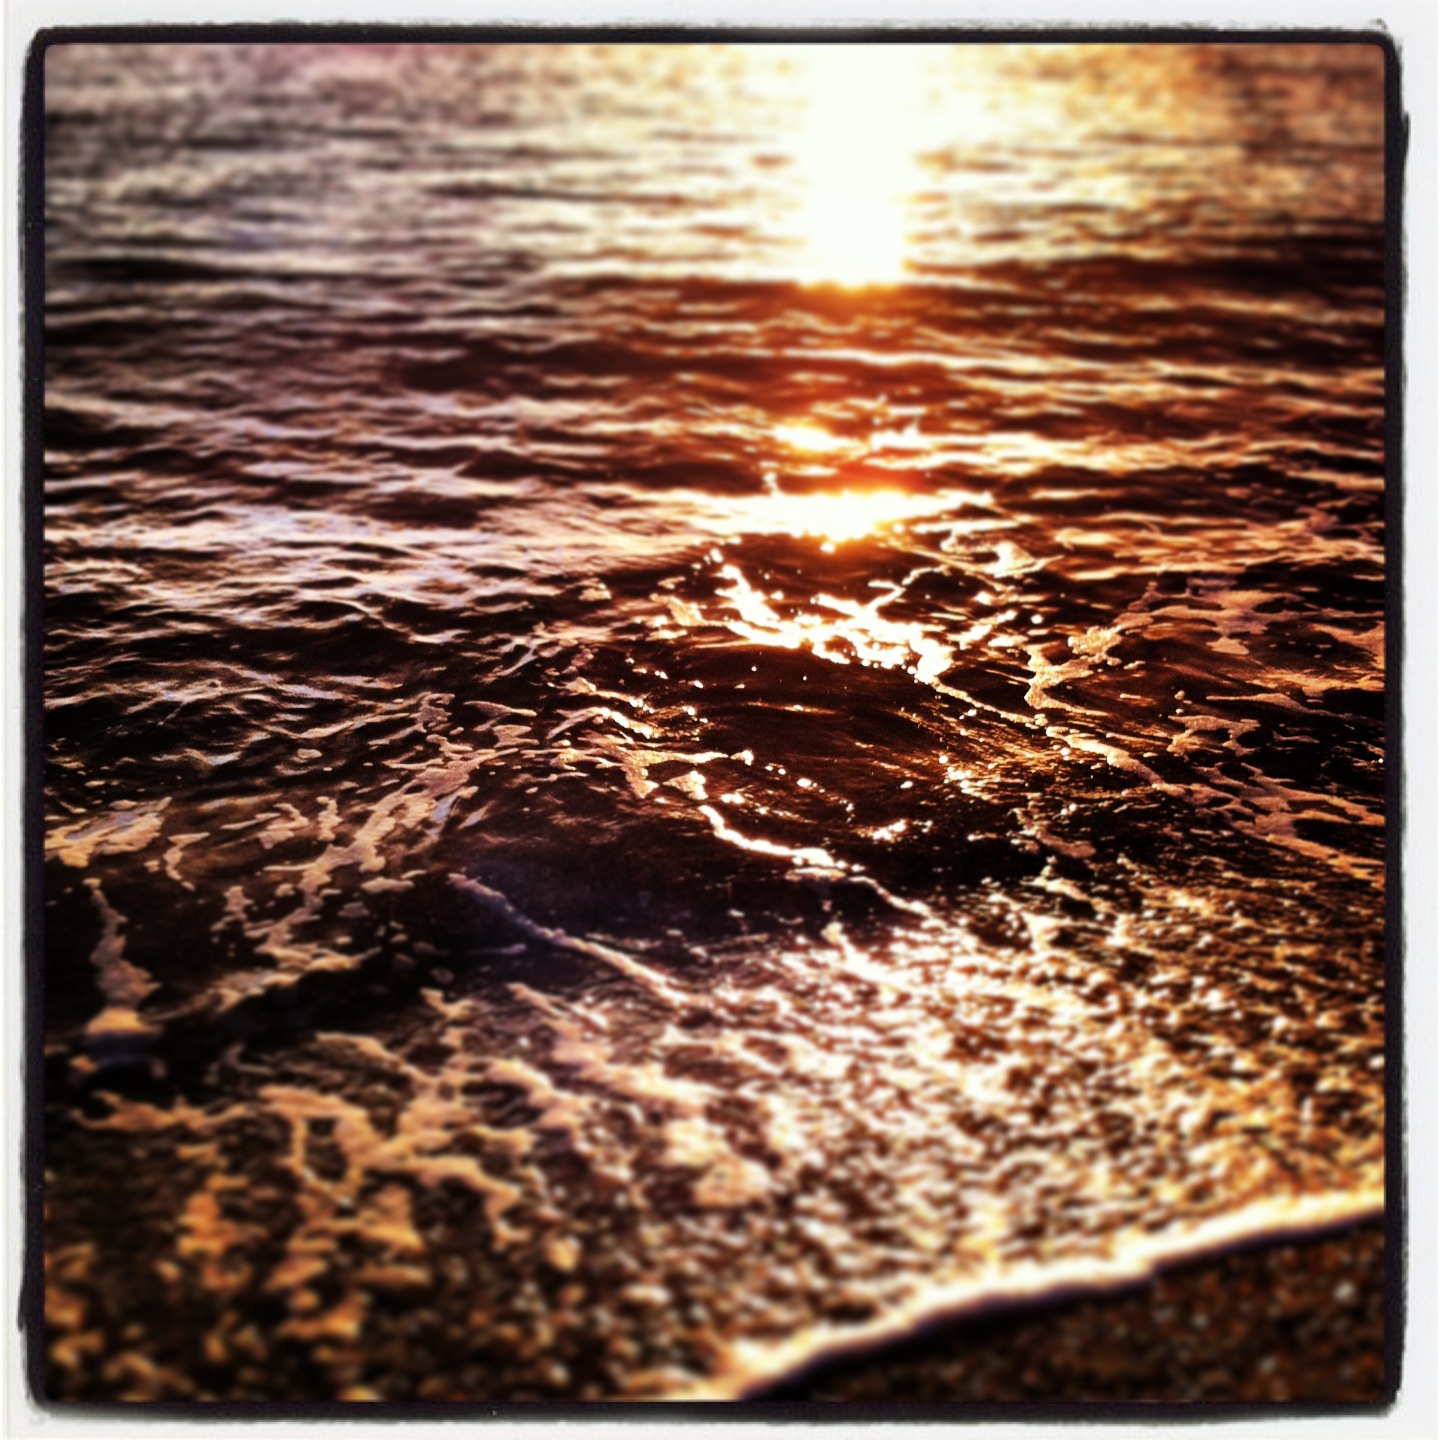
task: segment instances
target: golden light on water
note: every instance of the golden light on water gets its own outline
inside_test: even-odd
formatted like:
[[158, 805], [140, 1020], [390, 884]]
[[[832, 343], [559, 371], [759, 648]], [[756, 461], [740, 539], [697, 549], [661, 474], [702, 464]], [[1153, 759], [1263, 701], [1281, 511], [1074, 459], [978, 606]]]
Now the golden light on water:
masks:
[[775, 493], [766, 497], [756, 508], [765, 512], [759, 517], [768, 529], [797, 536], [815, 536], [832, 545], [862, 538], [890, 525], [937, 510], [936, 497], [927, 494], [917, 495], [886, 489], [859, 491], [845, 489], [837, 492], [816, 492], [804, 494]]
[[835, 435], [814, 424], [778, 425], [773, 432], [775, 437], [793, 449], [812, 454], [828, 454], [844, 452], [852, 448], [851, 442]]
[[937, 491], [872, 484], [846, 483], [847, 462], [864, 461], [871, 476], [882, 469], [902, 477], [915, 475], [936, 442], [915, 428], [876, 430], [868, 438], [840, 436], [812, 421], [777, 425], [771, 434], [801, 461], [795, 472], [822, 486], [795, 493], [780, 488], [774, 470], [767, 471], [768, 493], [745, 502], [742, 515], [735, 517], [741, 533], [787, 533], [796, 537], [818, 537], [825, 550], [931, 515], [953, 512], [955, 506], [990, 506], [989, 494], [964, 492], [949, 488]]
[[916, 46], [811, 46], [801, 52], [806, 100], [803, 123], [793, 148], [800, 188], [799, 228], [803, 248], [798, 277], [806, 283], [833, 283], [848, 287], [895, 283], [905, 276], [913, 197], [921, 184], [917, 139], [922, 112], [925, 52]]
[[817, 594], [793, 614], [785, 614], [774, 605], [775, 598], [752, 585], [738, 565], [725, 565], [720, 572], [729, 585], [721, 592], [729, 611], [723, 623], [735, 634], [759, 646], [808, 651], [821, 660], [842, 665], [856, 663], [886, 669], [904, 669], [928, 684], [944, 674], [954, 664], [954, 647], [915, 621], [896, 621], [880, 613], [900, 592], [889, 588], [865, 604], [828, 594]]
[[[52, 1401], [467, 1403], [741, 1399], [951, 1314], [1096, 1290], [1095, 1329], [1115, 1332], [1098, 1293], [1222, 1244], [1379, 1214], [1384, 1195], [1383, 298], [1378, 51], [1361, 97], [1328, 47], [1322, 84], [1285, 47], [929, 45], [110, 46], [56, 44], [45, 72], [45, 468], [46, 1340]], [[1211, 1302], [1232, 1271], [1204, 1272], [1211, 1353], [1186, 1331], [1159, 1361], [980, 1366], [1018, 1392], [1112, 1379], [1133, 1400], [1171, 1368], [1219, 1389], [1256, 1348]], [[922, 1393], [881, 1351], [883, 1395]], [[1071, 1307], [1034, 1343], [1063, 1360]], [[1357, 1283], [1335, 1327], [1379, 1311]], [[1266, 1354], [1245, 1397], [1273, 1398]]]

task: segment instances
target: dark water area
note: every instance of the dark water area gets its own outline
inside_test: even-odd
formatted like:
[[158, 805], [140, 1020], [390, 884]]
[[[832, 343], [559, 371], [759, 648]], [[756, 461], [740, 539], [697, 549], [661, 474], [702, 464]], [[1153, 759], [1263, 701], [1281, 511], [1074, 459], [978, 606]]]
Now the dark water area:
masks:
[[1373, 46], [1174, 46], [56, 46], [45, 60], [44, 632], [47, 1387], [55, 1398], [457, 1400], [743, 1397], [824, 1353], [978, 1303], [1116, 1283], [1213, 1246], [1376, 1216], [1384, 1200], [1384, 58]]

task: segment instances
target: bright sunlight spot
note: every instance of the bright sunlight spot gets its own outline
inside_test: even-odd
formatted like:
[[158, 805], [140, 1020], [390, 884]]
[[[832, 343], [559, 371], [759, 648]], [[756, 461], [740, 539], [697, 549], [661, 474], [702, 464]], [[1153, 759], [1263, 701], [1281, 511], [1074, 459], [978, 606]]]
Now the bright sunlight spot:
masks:
[[791, 448], [814, 454], [836, 453], [853, 448], [852, 443], [817, 426], [809, 424], [776, 426], [774, 432], [775, 436]]
[[918, 136], [924, 80], [924, 52], [920, 47], [835, 45], [801, 50], [809, 92], [804, 129], [796, 139], [795, 152], [802, 187], [800, 222], [804, 251], [800, 277], [807, 282], [859, 286], [897, 282], [904, 277], [911, 203], [919, 187]]

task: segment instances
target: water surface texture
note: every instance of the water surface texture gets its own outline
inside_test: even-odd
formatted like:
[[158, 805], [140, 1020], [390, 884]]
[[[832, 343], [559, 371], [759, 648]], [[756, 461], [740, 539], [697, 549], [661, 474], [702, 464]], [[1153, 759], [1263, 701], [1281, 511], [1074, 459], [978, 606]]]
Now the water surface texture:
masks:
[[59, 45], [45, 61], [46, 1383], [58, 1398], [451, 1400], [741, 1397], [823, 1352], [986, 1300], [1113, 1282], [1210, 1245], [1378, 1214], [1383, 1194], [1383, 53], [1365, 45], [620, 46]]

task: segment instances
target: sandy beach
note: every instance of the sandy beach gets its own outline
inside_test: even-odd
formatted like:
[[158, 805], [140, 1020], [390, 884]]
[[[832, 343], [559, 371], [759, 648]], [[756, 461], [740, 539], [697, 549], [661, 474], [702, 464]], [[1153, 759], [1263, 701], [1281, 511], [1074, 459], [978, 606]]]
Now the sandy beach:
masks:
[[1148, 1285], [1108, 1296], [998, 1313], [935, 1327], [930, 1333], [875, 1355], [850, 1357], [770, 1393], [771, 1402], [853, 1403], [890, 1412], [894, 1406], [1015, 1403], [1202, 1404], [1217, 1407], [1295, 1405], [1338, 1407], [1379, 1404], [1392, 1394], [1385, 1367], [1386, 1290], [1383, 1228], [1378, 1222], [1317, 1239], [1252, 1249], [1175, 1268]]

